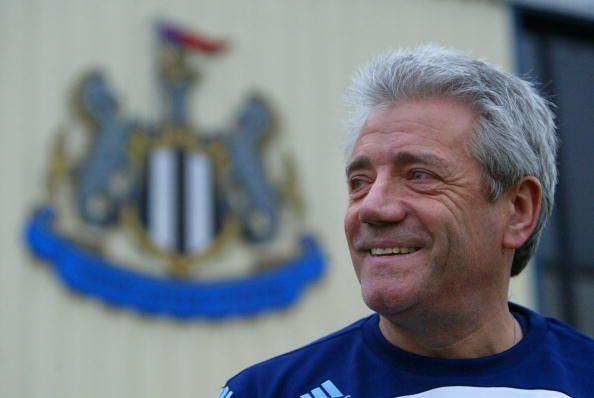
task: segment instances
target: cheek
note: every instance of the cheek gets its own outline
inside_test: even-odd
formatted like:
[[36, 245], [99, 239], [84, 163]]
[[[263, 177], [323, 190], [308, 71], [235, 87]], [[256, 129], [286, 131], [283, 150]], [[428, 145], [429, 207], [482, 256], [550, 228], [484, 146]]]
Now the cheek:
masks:
[[456, 229], [451, 233], [456, 245], [461, 246], [461, 250], [465, 251], [468, 256], [473, 256], [477, 259], [487, 257], [493, 254], [492, 248], [497, 247], [497, 242], [501, 240], [501, 219], [495, 217], [491, 208], [487, 206], [483, 206], [478, 211], [464, 212], [461, 217], [458, 223], [454, 224]]
[[358, 218], [355, 211], [349, 208], [346, 212], [344, 220], [344, 228], [346, 239], [351, 247], [351, 242], [359, 226]]
[[356, 251], [354, 248], [354, 243], [359, 226], [358, 219], [353, 211], [347, 210], [344, 221], [344, 230], [346, 238], [353, 267], [357, 277], [361, 281], [360, 271], [362, 259], [361, 257], [361, 253]]

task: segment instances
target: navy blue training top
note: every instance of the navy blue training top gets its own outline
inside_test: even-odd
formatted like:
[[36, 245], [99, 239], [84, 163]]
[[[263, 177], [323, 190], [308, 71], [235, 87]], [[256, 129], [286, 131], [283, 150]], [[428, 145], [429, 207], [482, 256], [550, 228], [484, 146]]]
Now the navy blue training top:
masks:
[[495, 398], [504, 397], [531, 398], [535, 397], [550, 398], [572, 397], [577, 398], [594, 397], [594, 340], [556, 320], [543, 317], [527, 309], [511, 303], [510, 308], [522, 327], [525, 336], [520, 342], [508, 350], [492, 356], [472, 359], [440, 359], [421, 356], [399, 349], [384, 338], [379, 329], [379, 316], [375, 314], [360, 320], [341, 330], [298, 349], [250, 367], [233, 377], [219, 393], [218, 398], [379, 398], [412, 397], [418, 398], [467, 397]]

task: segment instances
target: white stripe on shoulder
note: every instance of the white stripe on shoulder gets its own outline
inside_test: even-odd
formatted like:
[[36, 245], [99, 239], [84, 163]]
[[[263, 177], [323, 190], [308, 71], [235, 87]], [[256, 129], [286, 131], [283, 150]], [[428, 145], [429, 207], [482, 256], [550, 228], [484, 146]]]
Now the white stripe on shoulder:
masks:
[[230, 390], [229, 387], [225, 386], [220, 392], [217, 398], [231, 398], [233, 394], [233, 391]]

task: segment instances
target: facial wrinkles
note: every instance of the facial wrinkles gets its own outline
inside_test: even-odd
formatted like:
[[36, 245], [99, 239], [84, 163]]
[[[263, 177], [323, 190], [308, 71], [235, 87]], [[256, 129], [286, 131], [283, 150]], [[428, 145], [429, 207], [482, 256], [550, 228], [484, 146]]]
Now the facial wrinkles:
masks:
[[[389, 222], [377, 224], [361, 223], [353, 240], [354, 246], [357, 250], [364, 251], [370, 250], [374, 241], [383, 241], [396, 242], [392, 246], [399, 246], [414, 247], [419, 249], [432, 247], [434, 238], [440, 237], [438, 241], [453, 239], [457, 241], [444, 246], [445, 251], [444, 256], [452, 261], [457, 255], [452, 254], [452, 249], [463, 247], [467, 250], [471, 250], [475, 246], [468, 243], [474, 239], [481, 239], [473, 233], [461, 235], [453, 230], [449, 233], [439, 230], [434, 230], [423, 224], [423, 218], [413, 216], [404, 218], [401, 222]], [[464, 170], [455, 170], [442, 187], [433, 195], [414, 195], [404, 198], [399, 198], [400, 206], [407, 206], [409, 202], [428, 201], [434, 202], [434, 206], [445, 207], [447, 212], [457, 221], [452, 224], [472, 233], [472, 219], [478, 215], [474, 213], [469, 213], [468, 203], [486, 201], [481, 190], [468, 190], [473, 185], [472, 180], [478, 178], [469, 173], [470, 167], [465, 167]], [[455, 296], [464, 291], [457, 286], [451, 286], [445, 289], [440, 289], [441, 293]], [[446, 273], [447, 269], [436, 269], [437, 273]], [[481, 253], [474, 253], [471, 257], [476, 258]], [[461, 268], [463, 263], [453, 267]]]
[[472, 169], [470, 166], [462, 170], [458, 170], [455, 174], [445, 182], [444, 187], [441, 191], [439, 197], [440, 203], [456, 218], [458, 222], [464, 222], [462, 214], [468, 211], [467, 207], [469, 202], [476, 205], [486, 200], [485, 194], [482, 190], [471, 188], [477, 185], [476, 181], [481, 176], [473, 176]]
[[[411, 121], [403, 122], [403, 131], [397, 133], [403, 136], [411, 136], [418, 140], [419, 137], [415, 129], [429, 130], [431, 134], [423, 134], [422, 143], [416, 143], [411, 147], [425, 149], [428, 143], [435, 143], [433, 147], [438, 157], [442, 157], [447, 164], [456, 165], [455, 168], [444, 167], [440, 172], [443, 182], [433, 195], [439, 197], [439, 201], [454, 215], [459, 222], [464, 222], [462, 214], [466, 209], [467, 203], [483, 201], [487, 196], [483, 181], [483, 176], [476, 173], [476, 170], [482, 170], [481, 164], [470, 154], [468, 143], [455, 137], [446, 140], [438, 127], [434, 127], [434, 120], [429, 123], [422, 123]], [[462, 163], [458, 160], [466, 158], [466, 162]]]
[[[420, 192], [419, 200], [432, 199], [439, 201], [438, 206], [444, 206], [457, 221], [466, 226], [468, 225], [465, 215], [468, 203], [482, 200], [484, 193], [475, 187], [480, 186], [481, 176], [476, 175], [477, 163], [475, 159], [471, 157], [467, 147], [468, 143], [456, 135], [442, 134], [443, 125], [464, 124], [464, 120], [452, 119], [446, 115], [443, 119], [427, 118], [422, 114], [413, 112], [410, 117], [401, 113], [394, 119], [390, 118], [388, 124], [385, 118], [371, 118], [365, 132], [360, 136], [355, 148], [354, 158], [359, 155], [369, 153], [375, 153], [375, 158], [369, 163], [386, 163], [388, 156], [398, 156], [378, 148], [391, 145], [404, 151], [417, 152], [427, 151], [428, 148], [447, 163], [456, 167], [452, 169], [445, 167], [439, 169], [438, 174], [441, 180], [441, 184], [436, 184], [435, 190]], [[379, 140], [373, 136], [378, 134], [386, 135]], [[373, 169], [378, 166], [368, 166]], [[465, 158], [466, 162], [460, 160]]]
[[[438, 197], [441, 204], [447, 207], [453, 214], [457, 214], [457, 209], [464, 208], [464, 203], [470, 200], [475, 201], [481, 197], [483, 193], [479, 190], [468, 189], [477, 183], [473, 180], [481, 177], [473, 175], [473, 159], [469, 158], [466, 167], [454, 169], [449, 166], [455, 163], [446, 156], [425, 151], [426, 146], [412, 145], [395, 154], [383, 153], [372, 160], [366, 155], [357, 156], [347, 168], [347, 175], [360, 170], [364, 173], [372, 175], [373, 184], [377, 183], [377, 178], [383, 178], [378, 175], [380, 168], [391, 168], [386, 172], [391, 179], [397, 180], [405, 177], [401, 175], [407, 167], [417, 167], [426, 168], [430, 171], [434, 172], [440, 181], [432, 189], [424, 191], [419, 195], [419, 199]], [[359, 152], [363, 154], [374, 150], [373, 146], [362, 141]], [[421, 160], [425, 158], [434, 158], [439, 160], [430, 160], [426, 163], [420, 162], [417, 165], [413, 157], [417, 157]], [[366, 133], [367, 139], [374, 134], [382, 133]], [[415, 192], [415, 187], [410, 189]], [[396, 160], [400, 158], [406, 160]], [[415, 149], [419, 146], [420, 150]]]
[[[416, 109], [410, 114], [406, 108], [408, 104], [404, 103], [402, 108], [397, 104], [387, 104], [378, 106], [374, 112], [392, 109], [399, 109], [401, 110], [386, 122], [385, 118], [374, 118], [371, 116], [364, 127], [365, 133], [359, 136], [358, 141], [363, 135], [371, 133], [389, 134], [394, 133], [414, 136], [418, 137], [420, 132], [424, 139], [438, 142], [440, 146], [452, 146], [457, 147], [460, 143], [457, 137], [444, 135], [442, 130], [444, 125], [450, 126], [454, 130], [459, 130], [466, 127], [466, 121], [457, 119], [452, 116], [445, 116], [439, 115], [432, 111], [431, 106], [425, 110], [420, 110]], [[473, 125], [476, 121], [476, 114], [471, 121]], [[358, 143], [354, 143], [356, 148]]]

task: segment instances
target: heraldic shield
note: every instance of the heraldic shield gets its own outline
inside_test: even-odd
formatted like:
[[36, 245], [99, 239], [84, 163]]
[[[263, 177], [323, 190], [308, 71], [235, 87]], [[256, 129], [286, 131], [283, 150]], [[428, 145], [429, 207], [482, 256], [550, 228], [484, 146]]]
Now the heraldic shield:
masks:
[[271, 167], [269, 147], [276, 129], [268, 102], [261, 95], [252, 95], [244, 102], [231, 125], [217, 130], [203, 131], [189, 126], [187, 100], [196, 76], [186, 60], [189, 54], [222, 52], [225, 43], [194, 34], [175, 26], [161, 23], [157, 27], [159, 42], [159, 85], [162, 91], [164, 115], [160, 123], [140, 123], [124, 116], [116, 96], [102, 73], [96, 71], [86, 75], [77, 86], [72, 103], [74, 126], [62, 129], [55, 139], [46, 180], [47, 202], [35, 210], [25, 226], [25, 237], [32, 253], [52, 265], [63, 283], [76, 291], [97, 297], [110, 304], [132, 308], [146, 314], [163, 314], [181, 318], [216, 318], [254, 314], [268, 310], [285, 308], [296, 300], [307, 286], [323, 275], [325, 261], [317, 240], [303, 228], [303, 207], [297, 187], [296, 169], [288, 156], [277, 157], [276, 167]]
[[172, 266], [171, 271], [173, 275], [183, 276], [187, 275], [189, 265], [213, 255], [224, 246], [225, 242], [233, 238], [237, 227], [231, 213], [221, 182], [226, 160], [225, 149], [221, 143], [213, 140], [207, 142], [186, 127], [166, 125], [160, 134], [146, 135], [136, 135], [132, 141], [132, 151], [133, 163], [141, 173], [137, 197], [126, 210], [124, 220], [130, 226], [145, 249], [158, 256], [164, 257]]

